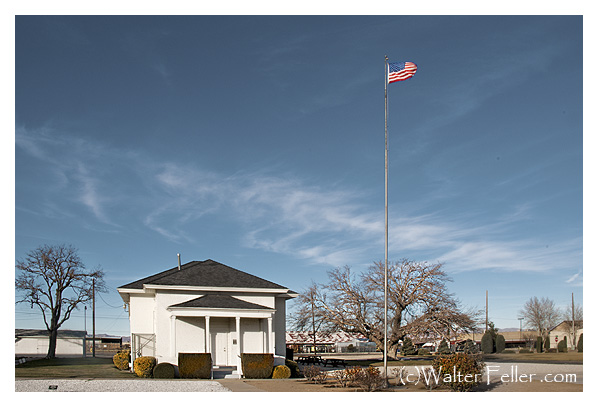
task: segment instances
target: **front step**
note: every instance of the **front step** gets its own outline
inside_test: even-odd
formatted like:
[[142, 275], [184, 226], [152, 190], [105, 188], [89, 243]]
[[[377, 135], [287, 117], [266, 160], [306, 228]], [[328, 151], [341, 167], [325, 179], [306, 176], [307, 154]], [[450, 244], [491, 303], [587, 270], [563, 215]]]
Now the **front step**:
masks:
[[238, 379], [242, 377], [241, 376], [236, 366], [213, 366], [212, 371], [212, 379], [234, 378]]
[[223, 378], [228, 379], [240, 379], [241, 377], [241, 373], [240, 375], [238, 371], [234, 371], [230, 374], [228, 374]]

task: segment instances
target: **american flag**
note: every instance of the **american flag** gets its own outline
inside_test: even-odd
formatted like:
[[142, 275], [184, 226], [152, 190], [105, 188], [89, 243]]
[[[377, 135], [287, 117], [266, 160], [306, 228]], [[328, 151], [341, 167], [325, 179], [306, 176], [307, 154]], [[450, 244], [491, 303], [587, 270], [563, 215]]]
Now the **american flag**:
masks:
[[409, 62], [389, 62], [388, 65], [388, 84], [393, 82], [402, 81], [411, 78], [416, 73], [417, 67], [415, 63]]

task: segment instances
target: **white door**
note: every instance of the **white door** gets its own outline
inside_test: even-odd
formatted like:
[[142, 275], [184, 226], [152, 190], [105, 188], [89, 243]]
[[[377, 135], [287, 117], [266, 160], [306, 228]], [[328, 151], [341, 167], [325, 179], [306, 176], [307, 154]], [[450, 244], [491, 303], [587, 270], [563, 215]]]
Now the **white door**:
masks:
[[229, 341], [229, 323], [228, 319], [211, 319], [210, 329], [212, 345], [212, 357], [215, 365], [221, 366], [225, 366], [229, 365], [228, 357]]

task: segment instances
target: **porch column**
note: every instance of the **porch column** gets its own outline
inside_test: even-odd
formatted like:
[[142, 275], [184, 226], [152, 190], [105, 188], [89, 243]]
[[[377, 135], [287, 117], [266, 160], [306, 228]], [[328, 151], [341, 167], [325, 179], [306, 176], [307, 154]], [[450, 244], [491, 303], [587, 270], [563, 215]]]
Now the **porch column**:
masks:
[[170, 318], [171, 320], [170, 335], [171, 353], [173, 364], [177, 364], [176, 343], [176, 316], [171, 314]]
[[210, 334], [210, 316], [205, 316], [205, 353], [211, 353]]
[[274, 356], [274, 340], [273, 325], [273, 321], [272, 317], [268, 317], [270, 318], [267, 318], [268, 328], [267, 332], [268, 344], [268, 352], [273, 354]]
[[242, 346], [242, 338], [240, 326], [240, 318], [241, 317], [237, 316], [235, 317], [236, 325], [237, 349], [238, 352], [236, 362], [237, 360], [237, 371], [242, 375], [241, 354], [243, 349]]

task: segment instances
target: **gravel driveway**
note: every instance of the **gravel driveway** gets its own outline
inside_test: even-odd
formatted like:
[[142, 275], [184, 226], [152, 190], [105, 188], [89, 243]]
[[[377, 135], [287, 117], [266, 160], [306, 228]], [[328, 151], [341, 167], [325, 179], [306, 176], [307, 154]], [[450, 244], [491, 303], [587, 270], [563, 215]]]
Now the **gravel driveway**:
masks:
[[129, 380], [118, 379], [114, 380], [92, 379], [38, 379], [34, 380], [26, 379], [15, 379], [15, 391], [18, 392], [229, 392], [230, 390], [219, 383], [215, 381], [191, 380], [153, 380], [155, 379], [139, 380], [135, 379]]

